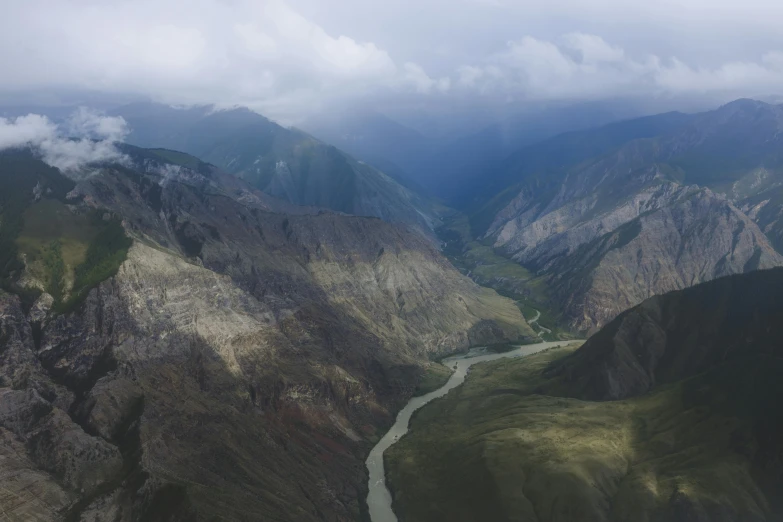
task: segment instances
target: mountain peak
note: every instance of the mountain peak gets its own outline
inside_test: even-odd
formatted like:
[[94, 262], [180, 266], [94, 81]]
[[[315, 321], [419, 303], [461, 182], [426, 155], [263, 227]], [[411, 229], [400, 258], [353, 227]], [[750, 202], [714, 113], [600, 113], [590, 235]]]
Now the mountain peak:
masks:
[[767, 103], [757, 100], [749, 98], [741, 98], [723, 105], [717, 111], [734, 110], [744, 110], [742, 111], [757, 110], [763, 108], [769, 108], [774, 107]]

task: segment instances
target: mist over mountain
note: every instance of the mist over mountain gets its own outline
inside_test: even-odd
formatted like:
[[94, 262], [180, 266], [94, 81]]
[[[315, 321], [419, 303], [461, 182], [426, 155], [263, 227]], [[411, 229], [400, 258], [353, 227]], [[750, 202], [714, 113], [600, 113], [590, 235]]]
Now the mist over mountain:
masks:
[[618, 101], [605, 103], [577, 104], [547, 108], [534, 107], [511, 109], [509, 113], [495, 116], [490, 124], [482, 128], [461, 131], [465, 134], [450, 138], [428, 136], [377, 113], [339, 114], [303, 123], [304, 127], [323, 139], [371, 163], [381, 164], [385, 161], [398, 165], [407, 176], [434, 195], [458, 206], [465, 187], [477, 184], [478, 179], [484, 181], [484, 174], [498, 169], [500, 162], [515, 150], [564, 132], [596, 127], [608, 122], [638, 115], [643, 109]]
[[407, 224], [424, 234], [431, 236], [440, 219], [438, 209], [424, 196], [410, 189], [371, 165], [356, 160], [351, 156], [296, 129], [285, 128], [247, 109], [218, 110], [213, 107], [174, 108], [158, 104], [136, 103], [114, 109], [111, 114], [123, 118], [132, 130], [128, 136], [128, 142], [144, 147], [160, 147], [187, 152], [238, 176], [257, 188], [293, 204], [322, 207], [351, 214], [374, 216], [392, 222]]

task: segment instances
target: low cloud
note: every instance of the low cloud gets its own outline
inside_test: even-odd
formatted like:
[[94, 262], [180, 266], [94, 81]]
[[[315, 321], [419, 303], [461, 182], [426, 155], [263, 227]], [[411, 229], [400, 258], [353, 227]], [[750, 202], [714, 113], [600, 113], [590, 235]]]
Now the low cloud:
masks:
[[783, 40], [775, 22], [783, 17], [783, 3], [766, 0], [662, 0], [657, 2], [554, 0], [545, 5], [531, 0], [401, 0], [397, 2], [350, 0], [329, 3], [311, 0], [114, 0], [107, 2], [78, 0], [8, 2], [0, 26], [0, 68], [4, 73], [0, 91], [21, 94], [39, 89], [80, 89], [147, 96], [161, 102], [181, 105], [213, 103], [222, 107], [243, 105], [287, 124], [295, 124], [320, 109], [356, 105], [381, 107], [399, 102], [415, 107], [505, 106], [516, 101], [597, 99], [615, 96], [698, 96], [706, 93], [723, 98], [783, 93]]
[[555, 40], [544, 40], [528, 36], [507, 43], [506, 49], [490, 56], [481, 64], [464, 65], [458, 69], [458, 84], [466, 93], [511, 97], [521, 100], [597, 99], [623, 96], [693, 95], [706, 94], [737, 96], [778, 92], [783, 84], [783, 52], [767, 52], [757, 60], [727, 62], [714, 67], [694, 67], [675, 57], [663, 58], [653, 54], [633, 58], [621, 47], [609, 43], [599, 36], [585, 33], [569, 33]]
[[288, 123], [337, 99], [358, 99], [382, 90], [419, 93], [440, 92], [448, 88], [448, 79], [431, 78], [422, 67], [412, 62], [395, 62], [386, 50], [369, 41], [361, 41], [344, 34], [330, 34], [280, 0], [195, 0], [185, 8], [177, 1], [144, 0], [79, 3], [33, 0], [8, 6], [11, 11], [0, 19], [0, 47], [16, 51], [0, 54], [0, 69], [6, 71], [0, 89], [22, 91], [54, 84], [63, 87], [143, 94], [169, 104], [214, 104], [224, 107], [243, 105]]
[[127, 158], [116, 148], [115, 143], [123, 140], [127, 133], [127, 125], [123, 118], [105, 116], [85, 108], [81, 108], [59, 126], [44, 116], [33, 114], [8, 119], [0, 117], [0, 150], [15, 148], [29, 147], [39, 154], [44, 162], [63, 171], [73, 171], [90, 164], [102, 162], [124, 162]]

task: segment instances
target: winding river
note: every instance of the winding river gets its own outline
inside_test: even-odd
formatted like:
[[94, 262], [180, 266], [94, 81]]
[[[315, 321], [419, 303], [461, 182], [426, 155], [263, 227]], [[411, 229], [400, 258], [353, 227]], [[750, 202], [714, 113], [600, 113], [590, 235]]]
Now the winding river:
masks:
[[554, 341], [522, 346], [511, 351], [500, 353], [490, 353], [483, 349], [474, 349], [466, 354], [450, 357], [443, 360], [444, 364], [452, 368], [456, 365], [456, 369], [445, 385], [438, 389], [425, 395], [412, 398], [399, 413], [394, 424], [390, 429], [371, 451], [366, 463], [369, 473], [369, 490], [367, 501], [371, 522], [397, 522], [397, 518], [392, 509], [392, 499], [386, 483], [383, 455], [385, 451], [407, 432], [412, 413], [434, 399], [444, 395], [464, 382], [468, 369], [474, 364], [504, 358], [529, 355], [551, 347], [569, 344], [563, 341]]

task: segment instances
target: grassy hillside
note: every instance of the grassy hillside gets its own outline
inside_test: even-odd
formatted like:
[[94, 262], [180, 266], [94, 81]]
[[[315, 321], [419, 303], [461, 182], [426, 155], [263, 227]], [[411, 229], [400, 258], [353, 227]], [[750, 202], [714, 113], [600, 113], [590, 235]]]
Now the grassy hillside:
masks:
[[542, 334], [544, 340], [554, 340], [565, 337], [569, 334], [562, 324], [562, 315], [549, 296], [549, 290], [545, 281], [516, 262], [501, 255], [491, 246], [491, 241], [473, 239], [467, 217], [462, 214], [457, 214], [446, 224], [437, 230], [438, 237], [442, 242], [444, 255], [462, 272], [468, 275], [479, 284], [493, 289], [502, 295], [516, 301], [524, 316], [529, 320], [540, 313], [539, 324], [552, 332]]
[[412, 422], [412, 433], [390, 449], [388, 457], [389, 480], [395, 494], [395, 510], [405, 521], [592, 521], [779, 520], [781, 513], [780, 449], [779, 436], [783, 415], [776, 405], [783, 397], [783, 383], [777, 377], [783, 368], [781, 359], [762, 356], [751, 357], [674, 384], [664, 386], [643, 397], [613, 402], [591, 402], [561, 397], [562, 383], [543, 377], [543, 370], [575, 348], [555, 349], [523, 359], [476, 365], [463, 387], [424, 408]]
[[[36, 291], [26, 291], [16, 284], [25, 266], [20, 253], [17, 241], [25, 225], [25, 216], [27, 208], [38, 198], [45, 197], [53, 200], [64, 201], [66, 194], [75, 187], [73, 182], [60, 174], [58, 170], [49, 166], [38, 160], [28, 151], [20, 150], [0, 151], [0, 288], [24, 294], [26, 303], [35, 298]], [[58, 265], [56, 247], [49, 257], [51, 266]], [[43, 222], [42, 226], [58, 226], [55, 222]]]
[[0, 283], [4, 289], [22, 295], [28, 305], [41, 292], [45, 291], [54, 297], [56, 308], [64, 311], [79, 303], [91, 288], [114, 274], [124, 260], [131, 241], [126, 235], [118, 218], [99, 210], [79, 205], [67, 204], [66, 195], [75, 185], [56, 169], [49, 167], [26, 151], [13, 151], [0, 154]]

